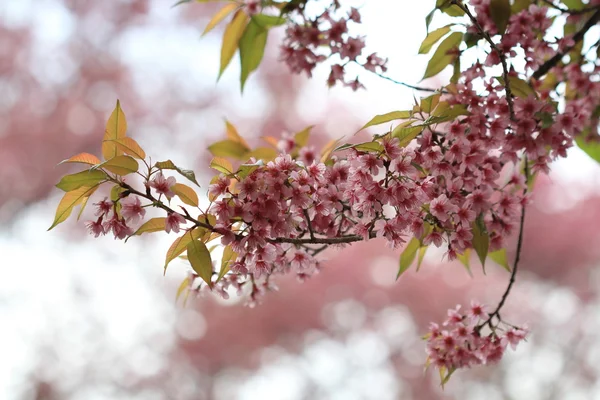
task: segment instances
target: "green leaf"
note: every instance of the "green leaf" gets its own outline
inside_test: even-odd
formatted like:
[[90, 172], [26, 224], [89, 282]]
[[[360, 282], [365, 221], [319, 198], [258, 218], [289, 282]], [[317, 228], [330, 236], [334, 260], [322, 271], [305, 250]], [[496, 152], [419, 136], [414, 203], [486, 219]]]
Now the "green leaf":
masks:
[[449, 32], [452, 25], [452, 23], [441, 28], [439, 28], [429, 33], [423, 41], [419, 49], [419, 54], [424, 54], [428, 53], [432, 46], [440, 40], [444, 36]]
[[219, 78], [220, 78], [233, 57], [238, 47], [239, 42], [248, 21], [248, 17], [243, 10], [238, 10], [235, 14], [232, 20], [226, 27], [224, 33], [221, 51]]
[[373, 118], [358, 131], [362, 131], [368, 127], [381, 124], [392, 121], [400, 119], [407, 119], [412, 117], [412, 111], [395, 111], [380, 115], [377, 115]]
[[155, 163], [154, 167], [158, 168], [162, 170], [166, 169], [170, 170], [174, 170], [195, 184], [200, 187], [200, 186], [196, 179], [195, 174], [192, 170], [183, 169], [175, 165], [170, 159], [166, 161], [158, 162]]
[[117, 175], [122, 176], [137, 172], [139, 168], [139, 164], [135, 159], [130, 156], [123, 155], [119, 155], [100, 164], [93, 168], [102, 168]]
[[267, 147], [260, 147], [246, 153], [242, 158], [245, 160], [249, 160], [252, 157], [260, 161], [267, 162], [273, 160], [277, 157], [278, 153], [275, 149]]
[[264, 162], [262, 160], [258, 160], [258, 162], [253, 164], [243, 164], [241, 165], [236, 173], [240, 179], [243, 179], [248, 176], [254, 171], [259, 168], [259, 167], [264, 166]]
[[515, 0], [512, 6], [511, 7], [511, 12], [513, 15], [518, 13], [525, 9], [526, 9], [532, 4], [532, 0]]
[[585, 5], [582, 0], [562, 0], [562, 3], [570, 9], [576, 10], [580, 10], [584, 8], [586, 6]]
[[273, 27], [280, 26], [286, 23], [287, 19], [279, 16], [274, 16], [263, 14], [256, 14], [251, 17], [252, 21], [256, 23], [260, 26], [267, 29]]
[[120, 196], [120, 194], [126, 191], [127, 190], [118, 184], [117, 184], [112, 187], [109, 198], [110, 198], [111, 201], [115, 201], [119, 200]]
[[441, 95], [441, 93], [436, 93], [428, 97], [422, 99], [421, 102], [420, 107], [423, 112], [430, 113], [436, 108], [439, 102]]
[[194, 271], [210, 286], [212, 286], [211, 279], [213, 271], [211, 255], [205, 244], [199, 240], [192, 240], [187, 246], [187, 253], [188, 259]]
[[493, 20], [500, 35], [503, 35], [505, 31], [509, 21], [511, 14], [511, 6], [509, 0], [491, 0], [489, 8], [492, 20]]
[[509, 272], [511, 272], [511, 268], [508, 263], [506, 249], [504, 248], [489, 253], [488, 256], [490, 258], [496, 263], [501, 266]]
[[584, 137], [580, 136], [576, 136], [575, 140], [579, 148], [583, 151], [590, 157], [596, 161], [600, 163], [600, 141], [592, 141], [588, 140]]
[[398, 279], [410, 266], [414, 260], [417, 254], [417, 252], [421, 246], [420, 241], [416, 238], [412, 238], [411, 240], [405, 248], [400, 257], [399, 268], [396, 279]]
[[166, 226], [166, 217], [156, 217], [158, 218], [153, 218], [147, 221], [135, 231], [132, 236], [140, 235], [144, 233], [149, 233], [161, 231], [164, 231]]
[[229, 244], [224, 249], [222, 258], [220, 271], [217, 279], [217, 283], [230, 269], [231, 264], [236, 260], [238, 255], [233, 250]]
[[488, 253], [489, 245], [489, 236], [485, 230], [485, 226], [480, 215], [480, 217], [472, 224], [472, 233], [473, 235], [472, 244], [478, 256], [483, 268], [485, 274], [485, 261]]
[[470, 259], [471, 251], [470, 249], [466, 249], [462, 254], [457, 254], [457, 258], [464, 266], [470, 276], [473, 277], [472, 272], [470, 266]]
[[383, 147], [382, 144], [376, 141], [370, 141], [372, 142], [368, 142], [357, 144], [352, 146], [355, 150], [363, 152], [378, 152], [383, 151]]
[[126, 136], [127, 128], [127, 124], [125, 115], [120, 106], [119, 100], [117, 100], [116, 106], [107, 122], [102, 144], [102, 154], [106, 161], [124, 153], [120, 150], [119, 150], [116, 144], [110, 141], [111, 140], [124, 138]]
[[197, 228], [192, 230], [186, 231], [182, 236], [177, 238], [172, 244], [167, 252], [164, 268], [164, 273], [166, 273], [166, 270], [169, 263], [180, 255], [185, 251], [188, 244], [192, 241], [200, 238], [206, 231], [205, 229], [201, 228]]
[[178, 183], [176, 183], [170, 188], [184, 203], [194, 207], [198, 207], [199, 201], [198, 197], [195, 191], [190, 187], [186, 185]]
[[418, 254], [418, 258], [416, 271], [418, 272], [420, 268], [425, 255], [428, 248], [428, 246], [421, 246], [419, 249]]
[[251, 20], [239, 41], [239, 45], [241, 69], [241, 90], [243, 91], [246, 81], [250, 74], [258, 68], [263, 58], [268, 36], [268, 30], [257, 23], [253, 20]]
[[60, 201], [55, 214], [55, 218], [52, 225], [48, 229], [48, 231], [52, 229], [59, 224], [63, 222], [68, 218], [72, 211], [74, 207], [80, 204], [87, 198], [89, 198], [99, 186], [97, 183], [95, 186], [89, 187], [81, 187], [75, 190], [67, 192]]
[[298, 132], [294, 135], [294, 139], [297, 145], [297, 146], [301, 148], [307, 145], [310, 135], [311, 130], [314, 128], [314, 125], [311, 125]]
[[224, 140], [215, 143], [208, 147], [208, 149], [214, 156], [221, 157], [228, 157], [237, 159], [242, 160], [246, 154], [247, 150], [245, 146], [238, 142], [230, 140]]
[[215, 157], [211, 160], [210, 165], [210, 167], [226, 175], [232, 174], [233, 172], [233, 167], [231, 163], [226, 159], [221, 157]]
[[433, 17], [438, 8], [436, 7], [427, 15], [425, 19], [426, 27], [426, 31], [429, 32], [429, 27], [431, 23]]
[[424, 127], [423, 125], [417, 125], [419, 126], [400, 128], [402, 129], [396, 129], [392, 132], [392, 136], [398, 138], [400, 147], [405, 147], [423, 131]]
[[[530, 96], [538, 97], [536, 93], [530, 85], [525, 81], [517, 77], [509, 76], [509, 83], [512, 93], [516, 96], [522, 98], [527, 98]], [[506, 86], [505, 82], [503, 77], [499, 77], [495, 78], [500, 82], [501, 85]]]
[[91, 187], [106, 179], [106, 175], [103, 171], [95, 170], [90, 171], [86, 170], [81, 172], [64, 176], [56, 186], [58, 188], [66, 192], [72, 191], [78, 189], [83, 186]]
[[[458, 56], [454, 52], [458, 49], [463, 37], [463, 33], [458, 32], [454, 32], [441, 42], [428, 64], [423, 78], [424, 79], [437, 75], [439, 73], [454, 60]], [[452, 55], [447, 53], [452, 52]]]
[[176, 293], [176, 297], [175, 301], [177, 302], [179, 298], [186, 290], [189, 292], [190, 284], [191, 283], [189, 277], [186, 276], [179, 286]]

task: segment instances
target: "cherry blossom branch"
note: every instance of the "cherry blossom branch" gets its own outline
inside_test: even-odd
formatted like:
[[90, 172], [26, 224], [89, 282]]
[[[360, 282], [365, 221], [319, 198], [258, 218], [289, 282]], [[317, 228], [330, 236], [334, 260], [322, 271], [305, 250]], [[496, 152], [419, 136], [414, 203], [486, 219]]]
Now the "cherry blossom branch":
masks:
[[493, 51], [497, 53], [501, 62], [503, 73], [504, 84], [509, 111], [511, 120], [515, 121], [515, 116], [512, 91], [509, 82], [509, 73], [505, 55], [496, 45], [489, 34], [483, 28], [475, 17], [470, 11], [468, 7], [459, 0], [451, 0], [451, 3], [457, 6], [465, 12], [481, 35], [490, 45]]
[[413, 85], [405, 83], [406, 82], [399, 81], [381, 73], [374, 71], [369, 70], [369, 72], [370, 72], [378, 76], [395, 84], [399, 85], [415, 90], [425, 92], [432, 92], [430, 93], [440, 92], [444, 94], [448, 93], [449, 92], [443, 90], [423, 87]]
[[[272, 239], [271, 242], [278, 243], [288, 243], [297, 245], [314, 244], [346, 244], [365, 240], [364, 237], [357, 235], [348, 235], [344, 236], [329, 238], [280, 238]], [[376, 237], [376, 233], [372, 231], [368, 237], [372, 238]]]
[[555, 4], [550, 0], [542, 0], [544, 3], [549, 5], [550, 7], [560, 11], [563, 13], [567, 13], [573, 15], [579, 15], [591, 12], [600, 9], [600, 6], [592, 6], [584, 8], [578, 9], [576, 9], [564, 8], [556, 4]]
[[561, 52], [559, 52], [552, 57], [543, 64], [533, 73], [532, 78], [538, 79], [544, 75], [552, 68], [558, 64], [563, 57], [577, 45], [577, 43], [581, 41], [589, 30], [600, 21], [600, 7], [596, 11], [580, 30], [573, 36], [573, 40], [574, 44], [568, 47]]
[[[488, 314], [488, 318], [484, 323], [479, 326], [483, 327], [487, 324], [491, 325], [492, 319], [497, 316], [500, 320], [500, 311], [504, 305], [516, 280], [516, 276], [521, 256], [524, 234], [524, 230], [526, 210], [526, 205], [523, 201], [520, 218], [519, 231], [517, 242], [516, 253], [515, 259], [511, 273], [510, 279], [508, 285], [503, 294], [495, 310]], [[528, 161], [527, 157], [525, 157], [525, 168], [524, 166], [525, 180], [523, 194], [524, 200], [528, 190], [529, 172]]]

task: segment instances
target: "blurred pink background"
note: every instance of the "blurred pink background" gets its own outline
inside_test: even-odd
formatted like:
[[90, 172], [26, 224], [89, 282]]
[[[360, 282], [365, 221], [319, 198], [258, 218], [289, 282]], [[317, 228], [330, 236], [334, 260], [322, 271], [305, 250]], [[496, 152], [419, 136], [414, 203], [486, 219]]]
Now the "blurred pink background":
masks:
[[[277, 60], [277, 37], [272, 35], [260, 72], [249, 79], [244, 96], [240, 96], [236, 59], [217, 85], [220, 30], [200, 39], [200, 33], [217, 6], [192, 3], [172, 9], [172, 1], [2, 0], [0, 6], [0, 248], [3, 277], [0, 281], [0, 399], [265, 399], [284, 400], [317, 399], [483, 399], [600, 399], [600, 271], [600, 168], [575, 148], [568, 159], [555, 164], [551, 176], [538, 179], [526, 226], [522, 270], [502, 317], [516, 324], [527, 323], [533, 332], [528, 340], [498, 365], [457, 372], [442, 392], [434, 370], [423, 374], [424, 344], [420, 339], [429, 321], [442, 319], [447, 309], [474, 299], [496, 304], [509, 278], [502, 268], [491, 264], [485, 277], [473, 261], [474, 278], [469, 277], [460, 264], [441, 261], [442, 253], [430, 251], [420, 272], [411, 271], [394, 281], [399, 256], [376, 240], [323, 254], [328, 260], [322, 273], [305, 283], [280, 278], [279, 291], [268, 294], [260, 307], [248, 308], [239, 300], [222, 301], [209, 296], [190, 301], [185, 309], [174, 302], [176, 287], [188, 270], [183, 262], [173, 264], [163, 278], [161, 261], [174, 236], [162, 234], [122, 242], [88, 236], [82, 224], [70, 221], [47, 233], [60, 193], [53, 186], [70, 167], [55, 164], [81, 151], [99, 154], [105, 121], [118, 97], [128, 118], [129, 132], [155, 160], [170, 158], [183, 167], [196, 169], [205, 194], [209, 178], [207, 145], [223, 135], [225, 116], [255, 145], [262, 135], [276, 136], [316, 124], [311, 144], [320, 145], [332, 138], [349, 137], [374, 114], [410, 107], [414, 92], [365, 73], [360, 76], [368, 90], [356, 93], [342, 88], [326, 89], [327, 69], [319, 70], [313, 81], [291, 75]], [[389, 75], [411, 83], [418, 82], [428, 58], [415, 56], [425, 31], [424, 17], [433, 7], [433, 1], [413, 2], [409, 13], [391, 1], [385, 10], [375, 1], [361, 7], [369, 49], [391, 58]]]

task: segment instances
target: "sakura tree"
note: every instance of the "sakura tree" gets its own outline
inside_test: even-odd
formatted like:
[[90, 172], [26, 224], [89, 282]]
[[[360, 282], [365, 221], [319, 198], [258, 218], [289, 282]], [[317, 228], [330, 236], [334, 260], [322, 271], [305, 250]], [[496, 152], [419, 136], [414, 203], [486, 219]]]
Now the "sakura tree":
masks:
[[[210, 21], [205, 33], [230, 17], [223, 34], [219, 77], [239, 50], [242, 88], [260, 64], [270, 31], [285, 28], [280, 57], [292, 72], [311, 75], [315, 68], [330, 68], [327, 86], [342, 84], [352, 90], [365, 89], [359, 77], [347, 77], [349, 64], [429, 95], [415, 100], [413, 108], [376, 115], [360, 130], [387, 124], [366, 143], [331, 142], [319, 151], [309, 144], [311, 127], [279, 139], [265, 131], [265, 147], [251, 148], [234, 125], [226, 121], [226, 138], [209, 146], [215, 176], [204, 190], [208, 200], [202, 201], [193, 185], [201, 188], [194, 173], [169, 160], [154, 162], [133, 138], [127, 136], [127, 121], [119, 100], [108, 121], [102, 144], [102, 159], [84, 152], [62, 162], [87, 164], [89, 169], [63, 177], [56, 187], [66, 192], [58, 207], [51, 229], [66, 220], [78, 204], [80, 217], [89, 199], [100, 186], [110, 186], [110, 196], [95, 203], [95, 218], [85, 224], [94, 236], [110, 234], [121, 241], [146, 233], [165, 231], [178, 235], [165, 256], [164, 271], [175, 258], [188, 260], [192, 270], [177, 291], [178, 297], [208, 291], [227, 299], [235, 291], [253, 306], [273, 287], [276, 275], [293, 274], [303, 281], [318, 272], [322, 264], [319, 254], [331, 247], [340, 248], [381, 236], [392, 249], [403, 247], [396, 279], [415, 264], [417, 271], [429, 246], [442, 247], [448, 260], [460, 259], [468, 269], [470, 253], [476, 254], [483, 268], [489, 257], [509, 271], [507, 288], [495, 306], [485, 306], [474, 300], [469, 306], [450, 310], [443, 324], [432, 323], [427, 334], [427, 363], [438, 367], [443, 385], [458, 368], [498, 362], [508, 347], [514, 347], [527, 336], [527, 328], [507, 322], [500, 314], [517, 277], [529, 191], [536, 175], [548, 173], [551, 161], [564, 156], [573, 142], [599, 162], [600, 68], [597, 59], [600, 42], [593, 32], [600, 19], [600, 1], [462, 0], [437, 0], [435, 9], [426, 17], [427, 28], [438, 11], [452, 22], [429, 32], [418, 51], [426, 55], [439, 41], [422, 78], [431, 78], [451, 66], [454, 73], [447, 84], [438, 88], [410, 85], [385, 75], [387, 60], [378, 54], [364, 54], [365, 38], [353, 35], [353, 26], [361, 22], [360, 11], [339, 2], [247, 0], [226, 2]], [[518, 235], [515, 261], [508, 263], [505, 245], [512, 234]], [[147, 209], [155, 208], [160, 216], [146, 218]]]

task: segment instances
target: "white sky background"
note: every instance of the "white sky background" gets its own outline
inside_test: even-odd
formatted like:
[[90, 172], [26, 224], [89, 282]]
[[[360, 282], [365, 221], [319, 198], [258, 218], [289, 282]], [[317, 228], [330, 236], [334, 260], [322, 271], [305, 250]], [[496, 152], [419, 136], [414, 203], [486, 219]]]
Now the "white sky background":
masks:
[[[173, 264], [166, 279], [162, 277], [161, 261], [174, 236], [162, 236], [145, 241], [133, 240], [124, 245], [109, 238], [95, 239], [90, 236], [73, 242], [65, 225], [46, 233], [60, 196], [57, 189], [49, 199], [31, 207], [21, 215], [12, 228], [0, 226], [0, 253], [2, 257], [2, 277], [0, 287], [0, 399], [15, 399], [19, 394], [19, 387], [37, 359], [36, 343], [55, 343], [63, 365], [71, 367], [69, 371], [55, 371], [59, 375], [77, 374], [77, 365], [84, 365], [91, 351], [87, 336], [90, 329], [101, 329], [115, 354], [129, 354], [131, 366], [152, 375], [160, 365], [160, 357], [172, 346], [172, 341], [155, 342], [155, 337], [166, 337], [174, 329], [189, 337], [201, 337], [206, 323], [200, 314], [187, 315], [193, 324], [175, 324], [178, 314], [186, 311], [173, 308], [173, 299], [162, 295], [163, 289], [185, 275], [184, 265]], [[152, 4], [152, 27], [133, 28], [120, 48], [116, 49], [126, 62], [139, 69], [139, 90], [162, 90], [161, 86], [145, 85], [150, 76], [183, 77], [193, 99], [195, 87], [214, 85], [218, 69], [218, 44], [210, 38], [198, 39], [202, 26], [194, 29], [174, 25], [176, 10], [170, 8], [172, 1], [155, 0]], [[367, 35], [368, 49], [390, 58], [388, 75], [408, 83], [420, 82], [428, 56], [416, 56], [421, 39], [425, 37], [424, 17], [432, 9], [434, 1], [371, 1], [362, 1], [363, 26], [359, 29]], [[367, 121], [372, 115], [411, 107], [413, 92], [365, 72], [360, 77], [369, 90], [356, 93], [340, 88], [329, 90], [324, 86], [328, 68], [320, 68], [304, 90], [299, 109], [307, 121], [321, 118], [327, 98], [342, 98]], [[69, 12], [59, 2], [50, 0], [1, 0], [0, 5], [0, 23], [12, 26], [35, 24], [42, 59], [72, 31]], [[554, 179], [592, 183], [591, 187], [598, 187], [598, 166], [577, 150], [573, 150], [569, 158], [554, 165]], [[267, 105], [259, 96], [239, 96], [235, 60], [218, 85], [231, 92], [231, 108], [251, 116]], [[186, 128], [189, 116], [181, 116], [173, 122], [180, 135], [169, 153], [183, 164], [194, 157], [184, 149], [199, 133]], [[207, 135], [214, 137], [220, 130], [222, 115], [202, 116]], [[326, 121], [342, 133], [352, 134], [354, 128], [341, 118]], [[150, 154], [164, 154], [164, 142], [159, 139], [145, 146]], [[268, 399], [267, 393], [279, 393], [274, 378], [269, 389], [259, 391], [262, 399]], [[100, 390], [85, 399], [114, 399]], [[242, 398], [255, 400], [257, 392], [246, 387]], [[246, 93], [257, 91], [256, 83], [250, 78]], [[150, 353], [144, 345], [151, 340], [156, 351]], [[89, 326], [90, 319], [97, 319], [97, 326]], [[86, 294], [80, 297], [77, 288]], [[142, 127], [149, 133], [152, 127]]]

